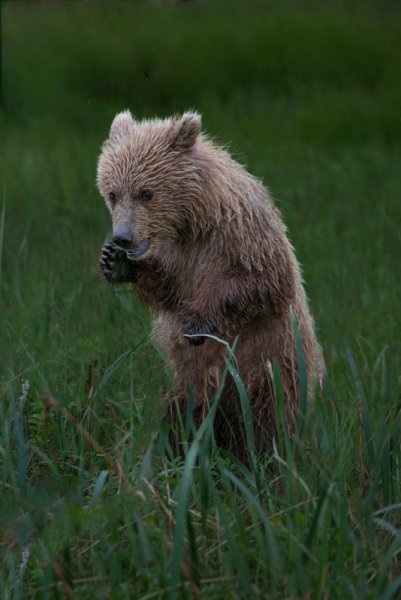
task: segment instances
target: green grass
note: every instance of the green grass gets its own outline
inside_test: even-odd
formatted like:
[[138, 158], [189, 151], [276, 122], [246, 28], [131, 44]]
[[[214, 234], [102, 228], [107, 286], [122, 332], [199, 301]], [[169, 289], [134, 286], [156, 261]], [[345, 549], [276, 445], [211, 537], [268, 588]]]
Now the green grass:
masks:
[[[204, 598], [395, 598], [400, 596], [401, 501], [400, 336], [399, 224], [401, 215], [401, 15], [396, 3], [294, 2], [206, 2], [194, 3], [43, 3], [3, 2], [3, 54], [4, 108], [0, 115], [0, 380], [1, 598], [8, 599]], [[170, 114], [191, 107], [202, 111], [205, 129], [269, 186], [281, 209], [304, 270], [306, 284], [326, 358], [329, 382], [301, 418], [295, 444], [291, 444], [282, 425], [274, 453], [245, 467], [213, 446], [209, 419], [181, 458], [173, 457], [162, 425], [163, 399], [160, 389], [172, 384], [161, 357], [151, 343], [149, 314], [126, 289], [103, 286], [96, 271], [99, 250], [110, 230], [110, 219], [95, 188], [96, 159], [115, 111], [128, 107], [139, 117]], [[245, 418], [249, 408], [242, 393]], [[231, 361], [227, 378], [236, 372]]]

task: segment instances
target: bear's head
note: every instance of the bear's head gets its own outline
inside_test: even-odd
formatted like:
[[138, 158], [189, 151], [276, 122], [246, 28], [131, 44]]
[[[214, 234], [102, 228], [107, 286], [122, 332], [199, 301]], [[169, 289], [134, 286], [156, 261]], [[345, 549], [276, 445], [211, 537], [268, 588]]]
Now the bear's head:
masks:
[[201, 124], [201, 118], [197, 113], [187, 112], [180, 117], [162, 120], [136, 121], [129, 111], [118, 113], [112, 124], [108, 138], [104, 144], [98, 165], [97, 181], [100, 192], [104, 198], [112, 216], [113, 228], [113, 241], [120, 246], [131, 249], [136, 258], [152, 256], [163, 249], [163, 245], [177, 239], [183, 239], [189, 234], [201, 188], [199, 173], [195, 158], [197, 142]]

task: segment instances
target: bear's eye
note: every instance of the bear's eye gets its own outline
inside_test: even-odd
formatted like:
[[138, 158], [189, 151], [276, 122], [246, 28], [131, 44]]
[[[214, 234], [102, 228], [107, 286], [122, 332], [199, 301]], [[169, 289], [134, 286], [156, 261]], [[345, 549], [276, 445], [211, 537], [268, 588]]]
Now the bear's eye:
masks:
[[142, 190], [140, 194], [140, 199], [144, 201], [148, 201], [152, 199], [153, 196], [153, 192], [149, 190], [145, 189], [146, 190]]
[[111, 204], [115, 204], [116, 200], [116, 194], [114, 192], [110, 192], [108, 196], [108, 198]]

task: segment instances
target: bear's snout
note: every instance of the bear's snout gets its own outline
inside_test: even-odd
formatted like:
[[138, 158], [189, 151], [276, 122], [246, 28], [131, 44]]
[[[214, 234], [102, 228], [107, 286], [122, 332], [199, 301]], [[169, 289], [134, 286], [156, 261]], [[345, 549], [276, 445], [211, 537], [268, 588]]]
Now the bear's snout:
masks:
[[124, 248], [128, 248], [132, 246], [134, 240], [133, 235], [129, 229], [122, 227], [117, 227], [113, 232], [112, 241], [117, 245]]

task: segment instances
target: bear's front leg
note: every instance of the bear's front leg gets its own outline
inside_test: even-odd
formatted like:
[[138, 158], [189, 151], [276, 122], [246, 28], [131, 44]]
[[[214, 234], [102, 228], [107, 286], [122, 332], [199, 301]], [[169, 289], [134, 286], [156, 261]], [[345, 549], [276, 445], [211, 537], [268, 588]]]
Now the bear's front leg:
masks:
[[127, 257], [126, 251], [112, 242], [108, 242], [103, 246], [99, 261], [99, 272], [102, 279], [108, 283], [115, 284], [126, 283], [130, 282], [135, 283], [137, 280], [137, 268], [135, 263]]

